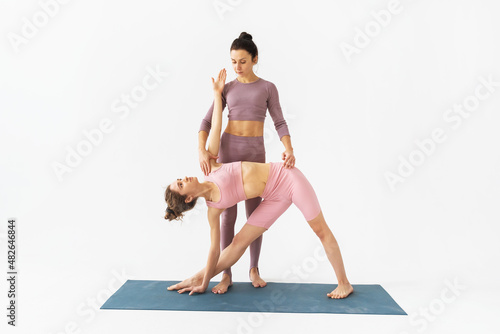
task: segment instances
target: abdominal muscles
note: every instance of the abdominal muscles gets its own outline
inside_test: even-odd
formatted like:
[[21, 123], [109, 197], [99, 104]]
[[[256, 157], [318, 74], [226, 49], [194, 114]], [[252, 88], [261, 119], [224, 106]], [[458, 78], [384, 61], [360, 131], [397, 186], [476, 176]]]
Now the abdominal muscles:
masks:
[[251, 137], [263, 136], [264, 126], [264, 122], [258, 121], [246, 121], [230, 120], [227, 125], [225, 131], [230, 134], [238, 136]]

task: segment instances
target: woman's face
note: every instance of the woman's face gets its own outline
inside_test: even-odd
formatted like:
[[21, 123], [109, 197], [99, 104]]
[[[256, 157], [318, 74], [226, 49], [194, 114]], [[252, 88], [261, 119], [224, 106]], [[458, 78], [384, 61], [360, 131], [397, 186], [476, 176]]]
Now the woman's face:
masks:
[[178, 179], [170, 184], [170, 189], [173, 191], [177, 192], [182, 195], [187, 195], [187, 196], [195, 194], [198, 186], [199, 184], [197, 177], [189, 177], [185, 176], [184, 179]]
[[231, 50], [230, 55], [233, 68], [237, 75], [243, 77], [247, 77], [253, 73], [253, 65], [255, 65], [258, 57], [255, 57], [255, 62], [253, 62], [251, 58], [251, 54], [244, 50]]

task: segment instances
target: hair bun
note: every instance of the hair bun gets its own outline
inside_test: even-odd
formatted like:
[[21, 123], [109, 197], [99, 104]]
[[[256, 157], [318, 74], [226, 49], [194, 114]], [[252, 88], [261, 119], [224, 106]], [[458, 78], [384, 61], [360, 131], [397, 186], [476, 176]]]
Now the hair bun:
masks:
[[239, 37], [240, 39], [244, 39], [252, 41], [252, 35], [249, 34], [245, 32], [242, 32]]

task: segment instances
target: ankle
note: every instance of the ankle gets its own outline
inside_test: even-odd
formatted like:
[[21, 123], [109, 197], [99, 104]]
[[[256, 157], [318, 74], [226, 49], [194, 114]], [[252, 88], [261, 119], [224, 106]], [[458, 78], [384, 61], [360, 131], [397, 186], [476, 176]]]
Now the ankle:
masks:
[[254, 267], [250, 268], [249, 273], [250, 278], [252, 275], [256, 275], [260, 277], [260, 273], [258, 267]]

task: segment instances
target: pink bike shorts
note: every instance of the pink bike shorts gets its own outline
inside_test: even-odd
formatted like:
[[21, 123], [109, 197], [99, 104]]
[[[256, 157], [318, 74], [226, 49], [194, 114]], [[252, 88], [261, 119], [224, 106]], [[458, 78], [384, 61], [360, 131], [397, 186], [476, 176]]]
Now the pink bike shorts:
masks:
[[247, 220], [247, 224], [266, 228], [267, 229], [285, 212], [293, 202], [304, 216], [307, 222], [317, 217], [321, 210], [315, 191], [307, 179], [299, 169], [295, 167], [291, 168], [285, 168], [282, 162], [270, 162], [270, 170], [267, 182], [263, 192], [261, 196], [263, 200], [253, 212]]

